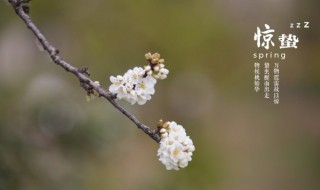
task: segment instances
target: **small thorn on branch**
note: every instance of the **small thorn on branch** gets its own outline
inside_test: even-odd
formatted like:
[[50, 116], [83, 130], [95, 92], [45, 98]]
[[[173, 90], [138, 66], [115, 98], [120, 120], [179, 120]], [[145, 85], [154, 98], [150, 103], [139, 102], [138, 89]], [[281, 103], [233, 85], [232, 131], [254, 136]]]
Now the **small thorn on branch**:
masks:
[[55, 55], [58, 55], [60, 52], [60, 50], [56, 48], [54, 51]]
[[85, 67], [78, 69], [79, 72], [88, 76], [90, 76], [90, 74], [88, 70], [88, 67]]
[[49, 51], [51, 56], [57, 56], [60, 52], [61, 51], [57, 48], [51, 47], [44, 47], [49, 50], [47, 51]]
[[112, 100], [116, 99], [117, 98], [117, 94], [111, 94], [110, 97]]
[[25, 4], [23, 4], [22, 7], [23, 11], [27, 14], [31, 13], [30, 12], [30, 8], [29, 5]]

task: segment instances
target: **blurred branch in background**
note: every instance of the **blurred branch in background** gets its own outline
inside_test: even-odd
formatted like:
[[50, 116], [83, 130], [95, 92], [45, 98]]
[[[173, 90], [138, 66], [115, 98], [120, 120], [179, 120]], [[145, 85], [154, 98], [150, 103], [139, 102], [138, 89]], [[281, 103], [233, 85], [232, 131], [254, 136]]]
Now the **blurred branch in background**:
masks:
[[135, 116], [130, 113], [115, 101], [116, 96], [102, 88], [101, 86], [87, 77], [90, 75], [87, 68], [83, 68], [79, 69], [71, 65], [62, 59], [59, 55], [59, 50], [50, 44], [44, 35], [40, 31], [37, 26], [33, 23], [29, 15], [29, 8], [28, 4], [31, 0], [8, 0], [14, 9], [17, 15], [24, 21], [27, 26], [33, 33], [44, 49], [50, 56], [53, 62], [65, 69], [66, 71], [71, 73], [75, 75], [80, 81], [81, 86], [85, 89], [88, 95], [92, 95], [95, 90], [99, 97], [103, 97], [109, 101], [112, 105], [137, 125], [138, 128], [142, 130], [158, 143], [160, 140], [157, 130], [153, 130], [139, 121]]

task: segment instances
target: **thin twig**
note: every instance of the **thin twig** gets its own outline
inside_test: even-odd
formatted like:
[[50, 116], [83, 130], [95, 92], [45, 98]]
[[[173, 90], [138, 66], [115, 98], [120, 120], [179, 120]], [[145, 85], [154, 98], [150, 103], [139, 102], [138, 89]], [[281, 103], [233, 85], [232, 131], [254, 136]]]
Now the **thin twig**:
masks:
[[139, 121], [138, 119], [115, 101], [116, 95], [109, 92], [101, 87], [89, 78], [86, 76], [90, 74], [89, 73], [87, 68], [83, 68], [79, 69], [75, 67], [68, 63], [59, 56], [59, 50], [50, 44], [44, 35], [40, 31], [37, 26], [33, 23], [30, 17], [24, 10], [24, 8], [30, 0], [8, 0], [14, 9], [17, 15], [24, 21], [27, 26], [33, 33], [44, 49], [50, 56], [53, 62], [66, 70], [66, 71], [71, 73], [77, 77], [80, 81], [81, 86], [87, 91], [88, 88], [94, 89], [98, 93], [100, 97], [104, 97], [106, 99], [116, 108], [127, 117], [134, 123], [135, 123], [138, 128], [142, 130], [157, 142], [161, 142], [159, 136], [156, 130], [153, 130]]

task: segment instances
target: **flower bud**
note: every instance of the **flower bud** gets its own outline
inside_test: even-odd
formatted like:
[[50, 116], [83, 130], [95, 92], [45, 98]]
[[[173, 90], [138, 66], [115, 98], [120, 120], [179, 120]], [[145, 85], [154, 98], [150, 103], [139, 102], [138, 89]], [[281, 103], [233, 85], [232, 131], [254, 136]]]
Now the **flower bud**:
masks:
[[165, 122], [163, 125], [163, 128], [168, 128], [169, 126], [169, 122]]
[[159, 66], [156, 66], [152, 69], [154, 69], [154, 71], [158, 72], [160, 70]]
[[162, 128], [160, 131], [160, 133], [166, 133], [168, 131], [166, 129]]
[[157, 64], [158, 63], [158, 59], [154, 58], [151, 60], [152, 64]]
[[146, 73], [149, 75], [152, 75], [153, 74], [152, 70], [150, 70]]
[[148, 66], [145, 66], [145, 71], [147, 71], [147, 72], [151, 70], [151, 69], [150, 65], [146, 65]]
[[168, 133], [163, 133], [162, 135], [161, 133], [161, 138], [165, 138], [168, 137]]
[[169, 74], [169, 70], [165, 68], [161, 68], [160, 71], [161, 73], [166, 75]]
[[152, 54], [150, 52], [146, 54], [145, 53], [145, 58], [148, 60], [152, 58]]
[[158, 53], [154, 53], [153, 56], [153, 58], [158, 59], [160, 58], [160, 54]]

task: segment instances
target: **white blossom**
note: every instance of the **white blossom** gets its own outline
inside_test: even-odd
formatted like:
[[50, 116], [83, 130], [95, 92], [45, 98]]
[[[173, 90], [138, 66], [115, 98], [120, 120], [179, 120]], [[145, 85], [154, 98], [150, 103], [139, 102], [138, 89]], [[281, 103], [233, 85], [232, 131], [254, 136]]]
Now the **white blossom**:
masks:
[[180, 125], [175, 122], [166, 122], [160, 132], [161, 137], [160, 146], [158, 150], [158, 154], [159, 159], [165, 166], [167, 170], [178, 170], [181, 168], [185, 168], [192, 159], [191, 157], [195, 148], [191, 139], [186, 133], [184, 128]]
[[155, 91], [154, 87], [157, 81], [151, 76], [147, 76], [147, 77], [140, 79], [140, 81], [136, 84], [135, 89], [136, 94], [137, 92], [137, 101], [139, 105], [142, 105], [146, 103], [146, 101], [151, 99], [151, 94], [152, 96], [155, 92]]
[[156, 92], [155, 91], [154, 87], [156, 83], [156, 79], [155, 79], [151, 76], [145, 76], [145, 70], [140, 67], [136, 67], [128, 70], [123, 76], [119, 75], [116, 77], [112, 76], [111, 75], [110, 80], [112, 83], [109, 88], [109, 92], [117, 94], [117, 99], [124, 99], [132, 104], [139, 103], [137, 104], [142, 105], [146, 103], [146, 101], [150, 100], [152, 95]]

